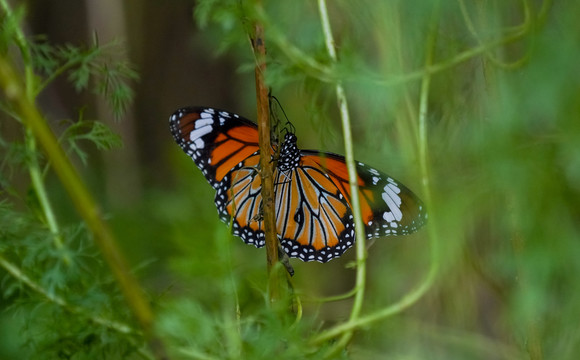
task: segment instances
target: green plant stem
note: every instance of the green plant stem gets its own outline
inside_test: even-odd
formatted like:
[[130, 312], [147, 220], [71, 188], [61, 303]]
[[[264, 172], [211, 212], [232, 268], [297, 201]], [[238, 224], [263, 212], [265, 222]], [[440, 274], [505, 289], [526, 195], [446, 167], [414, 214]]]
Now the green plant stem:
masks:
[[[422, 282], [415, 289], [404, 296], [400, 301], [387, 307], [370, 314], [350, 320], [347, 322], [336, 326], [326, 331], [311, 339], [310, 344], [317, 344], [331, 339], [342, 334], [351, 332], [357, 328], [368, 325], [374, 322], [399, 313], [416, 303], [432, 286], [438, 272], [439, 264], [437, 248], [437, 234], [436, 221], [431, 214], [428, 229], [431, 248], [431, 259], [429, 271]], [[419, 157], [423, 187], [423, 190], [428, 208], [432, 208], [428, 167], [427, 146], [428, 145], [427, 136], [428, 99], [431, 76], [429, 73], [425, 73], [421, 86], [419, 109], [419, 132], [418, 136], [419, 152]], [[436, 43], [436, 26], [438, 19], [438, 7], [434, 11], [432, 26], [427, 41], [427, 51], [425, 65], [427, 67], [433, 62], [433, 54]]]
[[[45, 188], [41, 170], [39, 164], [38, 165], [36, 142], [29, 128], [26, 132], [26, 146], [28, 153], [28, 166], [32, 184], [38, 200], [45, 217], [46, 222], [50, 231], [54, 237], [55, 246], [59, 249], [63, 249], [63, 242], [60, 233], [59, 225], [58, 224], [48, 196]], [[67, 264], [71, 259], [65, 259]]]
[[151, 310], [142, 290], [131, 273], [121, 252], [117, 247], [115, 238], [102, 218], [98, 207], [43, 117], [32, 100], [27, 96], [23, 79], [19, 76], [14, 67], [7, 58], [0, 58], [0, 85], [4, 91], [7, 100], [12, 104], [14, 111], [28, 128], [43, 147], [48, 159], [72, 200], [76, 208], [93, 234], [95, 239], [118, 282], [121, 289], [129, 305], [142, 328], [147, 339], [155, 346], [154, 351], [160, 359], [166, 357], [159, 341], [153, 337], [153, 318]]
[[[291, 43], [286, 36], [274, 26], [269, 26], [269, 37], [279, 50], [282, 53], [293, 63], [301, 67], [306, 74], [323, 82], [336, 83], [341, 77], [343, 81], [354, 82], [363, 82], [381, 86], [395, 86], [414, 81], [420, 80], [427, 74], [432, 75], [452, 68], [472, 58], [488, 52], [494, 48], [518, 41], [528, 34], [532, 28], [531, 23], [525, 22], [517, 26], [513, 27], [509, 34], [482, 44], [464, 51], [447, 60], [403, 74], [391, 76], [387, 80], [383, 75], [369, 76], [360, 76], [348, 77], [347, 75], [337, 74], [335, 65], [328, 66], [321, 63]], [[545, 21], [548, 12], [552, 4], [553, 0], [544, 0], [536, 18], [536, 24], [540, 25]], [[268, 25], [265, 15], [257, 11], [258, 16]]]
[[[64, 243], [58, 222], [54, 213], [53, 208], [47, 193], [37, 156], [36, 141], [29, 128], [26, 131], [26, 145], [29, 155], [28, 168], [33, 188], [41, 208], [44, 215], [44, 219], [52, 235], [54, 244], [56, 249], [61, 250], [65, 248]], [[62, 251], [60, 252], [64, 264], [69, 265], [71, 262], [70, 253]]]
[[[60, 233], [60, 229], [51, 204], [45, 188], [41, 170], [38, 161], [36, 150], [36, 140], [28, 128], [25, 135], [26, 141], [26, 148], [28, 152], [28, 168], [31, 179], [31, 183], [38, 200], [48, 227], [53, 237], [56, 249], [63, 249], [63, 241]], [[31, 63], [31, 55], [25, 37], [18, 24], [13, 23], [12, 26], [15, 30], [17, 44], [22, 56], [23, 61], [26, 65]], [[32, 101], [36, 95], [34, 90], [36, 82], [36, 78], [32, 69], [29, 65], [24, 68], [25, 80], [25, 95], [29, 101]], [[5, 0], [1, 0], [0, 5], [6, 14], [8, 21], [16, 21], [16, 17], [12, 10]], [[65, 254], [63, 260], [65, 264], [70, 264], [70, 257]]]
[[[335, 86], [338, 105], [339, 107], [342, 124], [345, 147], [345, 156], [349, 179], [349, 183], [351, 194], [351, 205], [354, 217], [356, 238], [355, 242], [357, 259], [356, 268], [356, 281], [353, 306], [351, 312], [348, 322], [353, 322], [357, 320], [360, 315], [363, 303], [366, 277], [366, 258], [367, 256], [365, 242], [366, 237], [363, 224], [359, 198], [358, 194], [357, 175], [354, 157], [352, 134], [347, 101], [344, 89], [341, 82], [337, 81]], [[325, 0], [319, 0], [318, 5], [322, 27], [328, 54], [334, 63], [338, 62], [332, 31], [329, 19]], [[340, 350], [349, 342], [352, 336], [352, 330], [344, 332], [340, 340], [332, 346], [328, 353], [330, 355]]]
[[321, 333], [310, 340], [310, 345], [318, 344], [336, 337], [346, 332], [350, 332], [358, 328], [372, 324], [372, 323], [397, 314], [410, 307], [422, 297], [432, 285], [438, 269], [432, 265], [425, 279], [416, 289], [404, 296], [401, 300], [394, 304], [381, 310], [372, 313], [338, 325], [326, 331]]
[[[426, 73], [423, 78], [421, 84], [419, 108], [418, 144], [419, 154], [419, 160], [423, 192], [426, 206], [428, 211], [430, 211], [430, 221], [427, 228], [431, 251], [430, 256], [430, 269], [424, 281], [419, 286], [415, 292], [411, 293], [407, 296], [409, 306], [416, 301], [432, 286], [439, 271], [438, 236], [437, 208], [434, 203], [432, 198], [431, 191], [428, 148], [428, 113], [429, 94], [432, 75]], [[436, 48], [440, 14], [440, 2], [437, 0], [434, 4], [429, 34], [427, 40], [426, 48], [425, 67], [430, 66], [434, 60], [434, 53]]]
[[[427, 204], [430, 205], [431, 201], [429, 175], [428, 163], [429, 164], [427, 151], [428, 147], [428, 130], [427, 132], [428, 109], [429, 91], [432, 77], [429, 73], [425, 73], [422, 79], [420, 92], [419, 107], [418, 145], [419, 151], [419, 161], [423, 186], [423, 190]], [[437, 32], [439, 16], [439, 1], [437, 0], [434, 5], [434, 9], [429, 33], [427, 40], [425, 62], [424, 66], [428, 67], [433, 63], [433, 59], [437, 38]]]
[[[56, 69], [43, 81], [36, 87], [34, 95], [35, 96], [42, 92], [43, 90], [57, 78], [62, 75], [67, 71], [71, 69], [75, 66], [79, 64], [79, 58], [74, 58], [68, 60], [62, 65]], [[91, 52], [96, 52], [96, 49], [91, 49]]]
[[394, 76], [386, 80], [381, 77], [363, 79], [369, 81], [371, 84], [383, 86], [393, 86], [412, 81], [421, 80], [426, 74], [431, 76], [437, 73], [454, 67], [474, 57], [482, 54], [496, 47], [517, 41], [529, 32], [529, 28], [527, 28], [515, 33], [480, 45], [460, 53], [454, 57], [446, 61], [436, 63], [422, 69], [419, 69], [405, 74]]
[[354, 287], [349, 291], [341, 294], [320, 298], [316, 298], [306, 299], [311, 302], [325, 303], [329, 302], [340, 301], [351, 297], [355, 295], [356, 291], [356, 283]]
[[[524, 55], [518, 59], [510, 63], [504, 62], [499, 59], [492, 53], [490, 49], [486, 51], [486, 56], [489, 61], [500, 68], [509, 69], [514, 69], [522, 66], [526, 62], [528, 61], [531, 55], [531, 50], [529, 47]], [[458, 0], [460, 9], [467, 28], [471, 34], [477, 41], [481, 45], [483, 42], [472, 21], [467, 10], [464, 0]], [[527, 28], [531, 25], [532, 18], [531, 17], [531, 5], [528, 0], [522, 0], [522, 4], [524, 16], [524, 20], [520, 27]]]

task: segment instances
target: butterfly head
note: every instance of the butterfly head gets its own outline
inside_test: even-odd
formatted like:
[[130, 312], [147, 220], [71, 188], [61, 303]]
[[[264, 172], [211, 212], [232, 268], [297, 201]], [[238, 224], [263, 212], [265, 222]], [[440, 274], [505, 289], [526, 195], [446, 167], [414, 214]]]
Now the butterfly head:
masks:
[[300, 158], [300, 151], [296, 145], [297, 141], [297, 137], [293, 133], [289, 132], [285, 134], [284, 141], [280, 150], [280, 156], [278, 160], [278, 170], [283, 171], [294, 170], [299, 166]]

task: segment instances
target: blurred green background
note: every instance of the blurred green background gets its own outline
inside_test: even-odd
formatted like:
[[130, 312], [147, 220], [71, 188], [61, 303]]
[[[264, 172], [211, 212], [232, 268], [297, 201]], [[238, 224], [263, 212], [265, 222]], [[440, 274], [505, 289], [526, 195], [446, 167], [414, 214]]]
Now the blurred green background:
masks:
[[[364, 1], [328, 1], [340, 64], [332, 69], [326, 54], [316, 1], [265, 1], [268, 81], [295, 127], [300, 147], [344, 153], [340, 124], [332, 79], [342, 79], [350, 106], [356, 158], [395, 177], [423, 197], [427, 186], [432, 195], [430, 226], [409, 237], [377, 239], [369, 250], [367, 287], [364, 314], [396, 302], [420, 283], [434, 260], [440, 266], [434, 285], [412, 308], [359, 330], [343, 357], [357, 359], [576, 359], [580, 350], [580, 218], [580, 12], [579, 1]], [[192, 161], [172, 142], [167, 119], [176, 108], [189, 105], [205, 105], [225, 109], [255, 120], [254, 62], [246, 31], [253, 8], [244, 1], [113, 1], [27, 1], [23, 26], [28, 36], [45, 35], [52, 44], [122, 43], [111, 59], [133, 62], [140, 79], [131, 83], [136, 98], [118, 121], [104, 102], [89, 91], [77, 92], [63, 75], [37, 98], [55, 133], [64, 131], [63, 119], [99, 119], [121, 135], [124, 146], [103, 152], [86, 143], [87, 164], [72, 158], [102, 207], [158, 316], [160, 333], [174, 358], [317, 358], [321, 355], [299, 341], [349, 317], [351, 300], [321, 303], [313, 299], [342, 293], [352, 289], [354, 249], [328, 264], [292, 262], [295, 269], [294, 288], [302, 298], [305, 314], [298, 326], [288, 330], [267, 315], [265, 295], [267, 281], [265, 252], [228, 236], [227, 226], [219, 222], [213, 202], [214, 193]], [[43, 300], [30, 300], [26, 291], [7, 293], [10, 275], [0, 268], [5, 296], [0, 302], [0, 358], [141, 358], [133, 352], [91, 352], [92, 339], [61, 336], [43, 348], [47, 330], [62, 314], [46, 310]], [[433, 55], [426, 113], [429, 178], [426, 186], [420, 174], [417, 132], [422, 78], [428, 52]], [[78, 218], [57, 178], [49, 171], [45, 180], [60, 223], [77, 224]], [[2, 191], [1, 198], [26, 212], [27, 174], [23, 172], [10, 175], [19, 198]], [[20, 141], [23, 132], [20, 124], [3, 115], [0, 130], [3, 141]], [[99, 296], [89, 301], [66, 285], [56, 291], [74, 303], [100, 304]], [[241, 340], [231, 333], [239, 311], [243, 327]], [[91, 249], [87, 267], [101, 268], [96, 249]], [[94, 310], [106, 315], [120, 300], [113, 295], [105, 310]], [[114, 341], [98, 331], [98, 342]], [[324, 66], [325, 72], [311, 66], [310, 59]], [[438, 250], [434, 259], [430, 256], [433, 242]]]

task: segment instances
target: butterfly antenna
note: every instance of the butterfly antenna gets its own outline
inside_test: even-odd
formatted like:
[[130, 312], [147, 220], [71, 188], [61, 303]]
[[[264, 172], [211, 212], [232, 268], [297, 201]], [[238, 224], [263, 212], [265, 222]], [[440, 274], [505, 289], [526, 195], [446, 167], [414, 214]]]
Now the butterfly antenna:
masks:
[[280, 102], [275, 96], [271, 95], [270, 96], [271, 100], [274, 100], [277, 105], [276, 107], [280, 109], [282, 112], [285, 120], [284, 129], [283, 129], [286, 133], [288, 132], [294, 134], [295, 134], [295, 127], [290, 121], [285, 111]]

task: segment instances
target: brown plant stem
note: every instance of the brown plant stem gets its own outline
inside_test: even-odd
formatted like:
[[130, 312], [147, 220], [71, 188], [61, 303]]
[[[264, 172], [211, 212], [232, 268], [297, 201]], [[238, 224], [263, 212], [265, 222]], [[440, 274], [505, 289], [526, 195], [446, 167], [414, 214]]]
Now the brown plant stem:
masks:
[[[270, 155], [271, 151], [269, 108], [269, 92], [264, 80], [264, 76], [266, 68], [266, 50], [264, 36], [264, 29], [260, 22], [255, 22], [251, 41], [256, 61], [255, 74], [257, 106], [257, 115], [259, 135], [261, 188], [263, 220], [265, 235], [268, 274], [272, 275], [272, 271], [278, 260], [278, 243], [276, 227], [274, 197], [273, 174], [273, 166]], [[269, 276], [270, 280], [269, 286], [270, 290], [270, 301], [274, 301], [278, 299], [280, 295], [280, 282], [278, 276]]]

